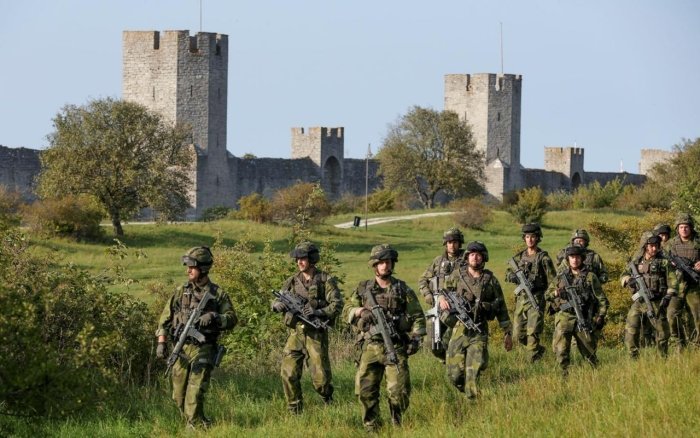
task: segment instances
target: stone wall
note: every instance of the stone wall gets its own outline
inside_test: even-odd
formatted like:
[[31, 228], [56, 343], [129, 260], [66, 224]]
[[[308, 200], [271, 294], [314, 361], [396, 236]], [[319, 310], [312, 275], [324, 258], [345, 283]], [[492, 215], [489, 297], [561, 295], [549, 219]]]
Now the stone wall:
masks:
[[641, 149], [641, 156], [639, 164], [639, 173], [643, 175], [648, 175], [652, 168], [657, 164], [661, 164], [668, 161], [675, 156], [676, 152], [656, 149]]
[[32, 200], [36, 198], [33, 190], [35, 179], [41, 171], [40, 155], [40, 151], [26, 148], [9, 148], [0, 145], [0, 184], [12, 191], [19, 191], [25, 200]]

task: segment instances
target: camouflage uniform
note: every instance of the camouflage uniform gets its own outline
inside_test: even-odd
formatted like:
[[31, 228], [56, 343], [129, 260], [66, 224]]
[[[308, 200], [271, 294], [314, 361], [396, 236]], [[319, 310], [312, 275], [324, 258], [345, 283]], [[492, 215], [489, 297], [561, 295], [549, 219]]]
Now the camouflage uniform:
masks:
[[[593, 366], [597, 365], [596, 353], [597, 345], [593, 332], [589, 335], [579, 329], [574, 309], [570, 305], [565, 288], [564, 275], [568, 280], [569, 284], [575, 288], [582, 302], [582, 311], [588, 325], [592, 327], [595, 319], [598, 323], [604, 320], [609, 304], [608, 300], [602, 289], [600, 282], [595, 274], [586, 270], [584, 265], [577, 275], [568, 267], [559, 273], [556, 281], [551, 283], [546, 294], [546, 300], [552, 304], [552, 310], [556, 312], [554, 321], [553, 350], [563, 374], [566, 375], [570, 362], [571, 339], [575, 338], [580, 353]], [[584, 253], [582, 248], [574, 246], [567, 249], [567, 254], [577, 254], [582, 257]]]
[[[655, 343], [659, 352], [664, 356], [667, 354], [670, 331], [664, 304], [667, 305], [671, 297], [677, 295], [677, 279], [675, 269], [658, 252], [651, 258], [647, 259], [645, 255], [635, 256], [632, 260], [643, 279], [648, 291], [653, 313], [656, 317], [655, 321], [650, 320], [647, 314], [647, 305], [641, 297], [633, 301], [627, 315], [625, 330], [625, 344], [631, 357], [636, 359], [639, 355], [640, 337], [643, 333], [643, 326], [655, 328]], [[627, 266], [621, 278], [622, 287], [629, 286], [635, 294], [637, 290], [636, 283], [632, 277], [631, 267]], [[660, 247], [661, 240], [658, 236], [654, 236], [650, 233], [645, 233], [642, 237], [642, 253], [648, 244], [654, 244]]]
[[[462, 261], [464, 250], [460, 248], [455, 255], [451, 255], [445, 250], [443, 254], [436, 257], [426, 269], [419, 279], [419, 290], [428, 304], [432, 307], [434, 299], [434, 295], [439, 291], [432, 290], [431, 280], [437, 276], [438, 282], [438, 287], [443, 287], [445, 280], [458, 266]], [[434, 346], [430, 338], [431, 352], [439, 359], [444, 362], [446, 355], [446, 347], [451, 336], [451, 329], [438, 321], [440, 325], [441, 341], [441, 346]], [[443, 233], [443, 245], [446, 245], [448, 241], [455, 240], [459, 242], [461, 247], [464, 242], [464, 237], [460, 230], [456, 228], [452, 228]], [[433, 329], [433, 325], [436, 321], [431, 318], [426, 321], [427, 325], [427, 332], [432, 333]]]
[[[684, 339], [694, 342], [696, 346], [700, 345], [700, 308], [700, 285], [696, 283], [683, 272], [679, 273], [678, 296], [673, 297], [668, 307], [667, 314], [671, 332], [669, 344], [676, 349], [680, 348]], [[700, 260], [700, 238], [694, 228], [694, 222], [692, 216], [685, 214], [680, 214], [676, 221], [676, 232], [680, 224], [689, 224], [692, 231], [690, 238], [684, 242], [678, 234], [666, 243], [665, 250], [673, 254], [690, 260], [691, 266]], [[686, 318], [694, 320], [687, 333], [684, 333], [683, 314], [684, 308], [688, 314]]]
[[583, 260], [583, 265], [587, 271], [595, 274], [601, 284], [606, 284], [609, 280], [607, 269], [600, 255], [588, 248], [590, 240], [586, 230], [576, 230], [573, 234], [570, 243], [570, 245], [560, 250], [557, 256], [557, 271], [561, 272], [569, 266], [566, 257], [566, 251], [569, 247], [574, 245], [573, 241], [579, 237], [585, 241]]
[[[515, 297], [515, 306], [513, 322], [513, 335], [521, 345], [525, 345], [530, 355], [531, 361], [536, 361], [543, 355], [545, 348], [539, 344], [544, 325], [544, 296], [548, 286], [556, 278], [556, 271], [552, 260], [546, 251], [536, 247], [536, 253], [532, 256], [528, 255], [527, 249], [517, 254], [513, 257], [517, 265], [521, 269], [532, 285], [532, 292], [540, 309], [533, 308], [524, 291]], [[537, 234], [541, 240], [541, 228], [536, 224], [526, 224], [523, 228], [523, 233]], [[509, 264], [505, 276], [507, 282], [518, 284], [517, 278]]]
[[[402, 414], [409, 406], [411, 387], [408, 356], [416, 351], [415, 341], [426, 334], [424, 314], [415, 292], [402, 281], [390, 275], [388, 279], [391, 285], [387, 288], [381, 288], [375, 278], [360, 282], [343, 311], [343, 316], [348, 323], [354, 325], [358, 330], [357, 346], [360, 352], [355, 379], [355, 393], [358, 397], [362, 406], [363, 423], [368, 430], [374, 430], [380, 426], [379, 396], [382, 378], [386, 376], [386, 386], [391, 416], [393, 424], [400, 424]], [[371, 294], [384, 313], [388, 323], [392, 324], [398, 336], [392, 340], [398, 357], [398, 366], [388, 364], [383, 338], [376, 328], [376, 321], [369, 322], [356, 316], [357, 308], [372, 309], [367, 298]], [[386, 259], [384, 254], [392, 251], [390, 258], [396, 262], [398, 254], [387, 245], [381, 245], [373, 248], [370, 264]]]
[[[204, 396], [207, 391], [217, 349], [217, 341], [222, 331], [231, 329], [237, 324], [237, 317], [229, 296], [205, 276], [203, 280], [197, 284], [189, 282], [178, 288], [166, 304], [161, 314], [156, 335], [158, 337], [164, 336], [172, 342], [176, 342], [179, 336], [178, 330], [187, 322], [191, 311], [197, 307], [207, 292], [213, 297], [205, 305], [201, 315], [212, 312], [217, 315], [214, 322], [202, 328], [198, 321], [195, 326], [205, 337], [205, 342], [201, 343], [191, 338], [186, 341], [183, 352], [190, 360], [180, 357], [172, 368], [173, 399], [189, 425], [208, 424], [209, 420], [205, 417], [203, 412]], [[188, 254], [197, 249], [193, 248]]]
[[[328, 347], [329, 349], [328, 332], [324, 329], [316, 329], [304, 323], [287, 311], [284, 316], [284, 322], [290, 330], [283, 352], [280, 374], [282, 379], [284, 393], [290, 412], [299, 413], [303, 410], [303, 396], [300, 382], [305, 359], [309, 371], [314, 389], [323, 399], [326, 404], [331, 402], [334, 389], [332, 383], [332, 375]], [[306, 299], [311, 308], [318, 312], [321, 320], [333, 322], [341, 312], [343, 305], [343, 297], [334, 278], [325, 273], [313, 268], [313, 276], [307, 281], [304, 277], [303, 272], [299, 272], [287, 280], [282, 287], [282, 291], [289, 291]]]
[[477, 383], [480, 373], [487, 368], [489, 356], [488, 351], [488, 320], [497, 319], [502, 330], [508, 335], [512, 328], [501, 287], [498, 281], [491, 271], [483, 268], [483, 264], [488, 260], [488, 253], [485, 246], [479, 242], [471, 242], [467, 247], [465, 258], [471, 252], [481, 252], [484, 257], [480, 276], [474, 277], [468, 272], [468, 264], [462, 264], [458, 270], [451, 277], [450, 289], [453, 289], [471, 305], [471, 319], [479, 326], [481, 333], [468, 329], [458, 321], [452, 309], [441, 312], [441, 320], [448, 326], [453, 328], [452, 337], [449, 343], [447, 353], [447, 374], [450, 381], [458, 390], [465, 393], [469, 399], [478, 396]]

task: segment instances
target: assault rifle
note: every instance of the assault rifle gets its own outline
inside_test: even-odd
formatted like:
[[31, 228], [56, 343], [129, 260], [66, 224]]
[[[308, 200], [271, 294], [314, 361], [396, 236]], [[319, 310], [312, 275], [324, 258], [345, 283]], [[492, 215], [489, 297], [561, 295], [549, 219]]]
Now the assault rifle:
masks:
[[194, 325], [199, 319], [204, 308], [209, 300], [214, 297], [210, 293], [206, 292], [195, 309], [191, 310], [188, 318], [186, 322], [182, 327], [178, 327], [175, 332], [178, 340], [172, 352], [168, 358], [165, 374], [167, 376], [173, 366], [180, 357], [189, 362], [190, 358], [182, 351], [188, 338], [193, 338], [200, 343], [204, 343], [206, 339], [204, 335], [195, 328]]
[[439, 303], [437, 290], [439, 292], [439, 277], [431, 277], [430, 283], [431, 285], [431, 293], [433, 297], [433, 307], [424, 313], [427, 319], [432, 319], [431, 345], [432, 351], [439, 351], [444, 349], [442, 341], [442, 336], [439, 317]]
[[697, 284], [700, 283], [700, 273], [694, 270], [692, 261], [684, 257], [679, 256], [672, 253], [664, 251], [662, 252], [662, 256], [669, 260], [672, 265], [683, 272], [685, 277], [691, 280]]
[[533, 308], [537, 309], [538, 313], [542, 314], [542, 311], [539, 306], [532, 292], [533, 286], [532, 284], [525, 275], [522, 269], [519, 267], [514, 258], [509, 259], [509, 264], [514, 273], [518, 281], [518, 285], [514, 291], [514, 294], [517, 296], [524, 292], [528, 301]]
[[[459, 322], [463, 324], [468, 330], [472, 330], [481, 333], [481, 330], [471, 317], [469, 314], [472, 310], [472, 305], [465, 299], [455, 291], [449, 290], [442, 290], [440, 293], [448, 303], [450, 308], [454, 313]], [[478, 299], [476, 304], [478, 307]]]
[[326, 321], [322, 321], [319, 317], [313, 315], [307, 316], [304, 315], [303, 310], [308, 302], [308, 300], [301, 296], [287, 291], [277, 292], [279, 291], [273, 291], [273, 295], [281, 302], [282, 302], [290, 313], [306, 324], [316, 329], [328, 330], [331, 328]]
[[585, 318], [582, 307], [582, 301], [577, 291], [577, 287], [571, 285], [567, 276], [566, 273], [562, 273], [561, 276], [562, 277], [567, 295], [567, 302], [560, 306], [560, 310], [563, 311], [573, 307], [576, 316], [578, 329], [588, 336], [590, 336], [591, 328], [590, 324], [587, 318]]
[[653, 308], [651, 303], [650, 294], [643, 277], [638, 271], [636, 264], [631, 260], [628, 265], [632, 275], [630, 281], [634, 281], [636, 285], [636, 293], [632, 297], [633, 301], [643, 300], [647, 308], [646, 314], [652, 323], [656, 320], [656, 316], [653, 311]]
[[378, 305], [374, 296], [369, 290], [366, 294], [366, 298], [368, 303], [371, 307], [372, 314], [376, 323], [369, 332], [371, 336], [379, 332], [381, 334], [385, 348], [389, 365], [395, 365], [398, 372], [399, 371], [398, 358], [392, 339], [398, 337], [393, 325], [388, 322], [382, 308]]

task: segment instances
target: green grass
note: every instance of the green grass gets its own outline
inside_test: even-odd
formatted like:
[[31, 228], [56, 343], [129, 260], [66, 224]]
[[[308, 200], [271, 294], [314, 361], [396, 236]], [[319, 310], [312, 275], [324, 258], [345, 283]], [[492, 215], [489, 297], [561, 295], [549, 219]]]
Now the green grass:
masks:
[[[384, 426], [379, 435], [444, 437], [483, 436], [694, 436], [700, 423], [700, 352], [691, 351], [662, 360], [648, 348], [637, 362], [630, 361], [621, 345], [599, 350], [600, 367], [595, 371], [582, 362], [574, 348], [571, 375], [564, 381], [560, 376], [550, 349], [551, 333], [545, 333], [544, 345], [549, 349], [543, 361], [529, 366], [522, 348], [506, 354], [498, 341], [490, 344], [490, 365], [480, 380], [481, 395], [477, 403], [468, 402], [448, 383], [443, 366], [425, 351], [410, 358], [413, 392], [402, 430]], [[205, 408], [217, 423], [205, 436], [302, 437], [336, 437], [363, 436], [359, 404], [354, 395], [354, 365], [347, 357], [348, 343], [336, 337], [333, 341], [335, 404], [326, 408], [313, 391], [306, 373], [303, 382], [307, 408], [302, 416], [290, 417], [286, 412], [276, 363], [260, 363], [254, 371], [229, 362], [215, 372]], [[267, 238], [278, 251], [289, 252], [289, 228], [252, 224], [240, 221], [163, 225], [126, 225], [124, 242], [132, 249], [143, 249], [149, 256], [144, 261], [129, 257], [124, 262], [128, 276], [140, 281], [127, 289], [136, 296], [145, 297], [144, 285], [155, 280], [182, 282], [186, 278], [178, 259], [191, 245], [212, 244], [219, 234], [227, 245], [246, 237], [260, 250]], [[114, 401], [94, 412], [60, 420], [26, 420], [0, 416], [0, 435], [73, 437], [78, 436], [187, 436], [169, 395], [168, 383], [161, 379], [158, 385], [131, 390], [129, 399]], [[358, 281], [372, 276], [367, 263], [370, 248], [377, 243], [390, 242], [400, 251], [396, 275], [417, 289], [417, 279], [432, 259], [442, 251], [441, 232], [454, 225], [450, 216], [394, 222], [364, 228], [343, 230], [325, 224], [316, 231], [314, 240], [326, 238], [336, 243], [346, 280], [343, 290], [347, 297]], [[489, 267], [501, 280], [507, 260], [521, 244], [520, 228], [507, 213], [496, 212], [493, 222], [482, 231], [465, 230], [466, 239], [485, 241], [490, 253]], [[633, 214], [608, 211], [584, 212], [549, 212], [544, 221], [542, 246], [553, 255], [568, 242], [573, 229], [585, 227], [593, 219], [613, 224]], [[97, 273], [109, 264], [104, 250], [110, 244], [80, 244], [59, 240], [40, 242], [40, 251], [52, 252], [61, 263], [73, 263]], [[605, 258], [612, 255], [594, 241], [590, 244]], [[330, 219], [331, 224], [349, 220], [342, 216]], [[384, 397], [381, 410], [386, 420], [387, 407]], [[282, 345], [271, 345], [268, 349], [281, 352]], [[505, 288], [506, 298], [511, 298], [509, 287]], [[216, 268], [211, 275], [216, 281]]]

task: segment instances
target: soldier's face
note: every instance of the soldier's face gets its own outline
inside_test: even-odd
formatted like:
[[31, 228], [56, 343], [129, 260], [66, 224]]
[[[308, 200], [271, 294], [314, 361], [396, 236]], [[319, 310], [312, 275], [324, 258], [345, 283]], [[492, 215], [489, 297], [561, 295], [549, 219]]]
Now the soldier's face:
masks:
[[691, 236], [692, 230], [689, 224], [679, 224], [678, 227], [678, 233], [680, 237], [684, 239], [688, 239]]
[[188, 280], [191, 282], [195, 282], [201, 278], [201, 271], [198, 267], [194, 266], [188, 266], [187, 269]]
[[392, 272], [393, 266], [393, 260], [380, 260], [375, 266], [375, 274], [380, 277], [383, 278], [390, 276]]
[[586, 243], [584, 239], [582, 238], [575, 238], [572, 243], [575, 245], [583, 247], [587, 246], [586, 245]]
[[456, 240], [451, 240], [446, 242], [446, 249], [448, 254], [450, 255], [454, 255], [458, 253], [460, 243]]
[[308, 257], [304, 257], [300, 258], [297, 258], [296, 261], [298, 268], [300, 272], [306, 272], [310, 269], [311, 265], [309, 261]]
[[579, 255], [569, 255], [568, 258], [569, 266], [574, 269], [580, 269], [582, 262], [582, 257]]
[[646, 245], [645, 250], [645, 254], [649, 257], [654, 257], [657, 253], [659, 249], [659, 248], [658, 244], [650, 243]]
[[477, 252], [471, 252], [468, 256], [468, 262], [470, 267], [474, 269], [478, 268], [482, 265], [483, 259], [483, 257], [481, 253]]
[[528, 248], [534, 248], [537, 244], [537, 234], [527, 233], [524, 236], [524, 240]]
[[665, 243], [669, 238], [669, 234], [665, 233], [659, 233], [658, 235], [661, 239], [662, 243]]

